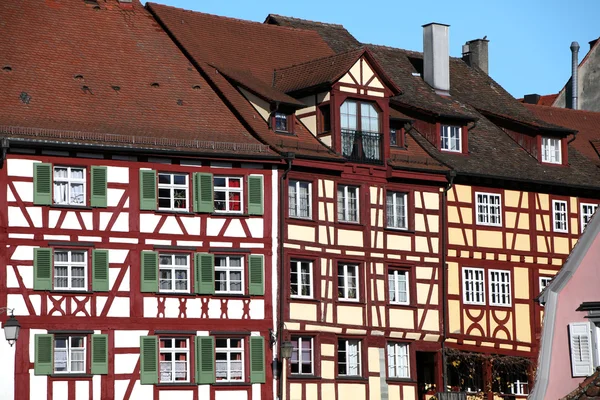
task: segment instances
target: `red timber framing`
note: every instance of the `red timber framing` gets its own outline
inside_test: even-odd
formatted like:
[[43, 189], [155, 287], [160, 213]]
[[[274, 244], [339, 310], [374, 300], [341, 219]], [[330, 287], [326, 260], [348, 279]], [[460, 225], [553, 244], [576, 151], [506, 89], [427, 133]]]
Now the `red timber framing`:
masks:
[[[271, 398], [273, 391], [269, 332], [273, 325], [274, 298], [272, 277], [277, 255], [273, 253], [273, 239], [277, 225], [272, 211], [277, 190], [277, 169], [260, 160], [189, 160], [176, 158], [127, 157], [123, 160], [109, 154], [81, 155], [39, 151], [29, 154], [10, 153], [0, 171], [0, 240], [4, 245], [0, 249], [0, 307], [12, 307], [22, 327], [15, 346], [14, 395], [16, 399], [154, 399], [173, 398], [198, 400], [233, 391], [250, 400]], [[79, 334], [88, 337], [93, 334], [107, 335], [108, 373], [76, 375], [53, 373], [47, 376], [35, 375], [34, 335], [47, 333], [58, 335]], [[90, 192], [89, 173], [92, 166], [107, 167], [107, 205], [103, 208], [90, 207], [88, 194], [85, 206], [34, 205], [34, 163], [48, 163], [58, 166], [83, 167], [86, 172], [86, 192]], [[243, 381], [232, 384], [222, 383], [199, 385], [195, 378], [194, 340], [196, 336], [243, 337]], [[188, 384], [140, 384], [140, 337], [149, 336], [188, 338]], [[36, 247], [86, 251], [86, 289], [79, 292], [64, 290], [35, 290], [34, 253]], [[195, 213], [192, 206], [192, 174], [197, 172], [243, 178], [243, 212], [237, 215], [220, 213]], [[189, 211], [140, 211], [140, 169], [187, 174]], [[141, 255], [143, 251], [188, 255], [188, 293], [166, 293], [157, 288], [154, 292], [141, 292]], [[194, 253], [242, 257], [242, 294], [196, 294], [194, 284], [196, 277]], [[264, 383], [250, 383], [250, 336], [264, 337]], [[108, 291], [94, 291], [92, 285], [92, 250], [108, 250]], [[247, 215], [249, 176], [262, 176], [263, 194], [263, 215]], [[250, 255], [263, 257], [262, 279], [263, 294], [250, 293], [248, 264]], [[91, 357], [89, 343], [84, 358], [89, 363]]]

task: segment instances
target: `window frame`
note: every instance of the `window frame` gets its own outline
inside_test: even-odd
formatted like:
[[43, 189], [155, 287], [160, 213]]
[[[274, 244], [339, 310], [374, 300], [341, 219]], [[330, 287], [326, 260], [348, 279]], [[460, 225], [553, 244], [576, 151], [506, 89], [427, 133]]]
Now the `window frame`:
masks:
[[[296, 299], [315, 299], [314, 288], [314, 270], [313, 266], [314, 262], [309, 260], [305, 260], [293, 258], [290, 261], [290, 297]], [[296, 290], [298, 294], [292, 294], [292, 287], [294, 284], [291, 279], [294, 274], [293, 267], [295, 263], [296, 271], [297, 269], [296, 276], [300, 271], [300, 277], [303, 276], [300, 269], [303, 262], [308, 264], [310, 281], [309, 284], [310, 295], [301, 295], [302, 284], [299, 278], [296, 283], [297, 287]]]
[[[496, 227], [502, 227], [503, 218], [502, 196], [500, 193], [488, 192], [482, 192], [476, 191], [474, 195], [475, 195], [475, 209], [474, 207], [475, 219], [476, 225]], [[490, 212], [492, 207], [499, 207], [498, 217], [498, 222], [495, 223], [491, 222], [483, 222], [479, 220], [479, 216], [482, 215], [487, 216], [487, 220], [489, 221], [493, 215]], [[498, 205], [491, 204], [489, 200], [492, 196], [498, 198]], [[487, 201], [485, 204], [479, 202], [479, 196], [487, 196]], [[487, 213], [485, 214], [479, 212], [480, 205], [487, 207]]]
[[[88, 370], [90, 363], [88, 360], [89, 354], [89, 348], [88, 343], [89, 335], [73, 333], [71, 334], [55, 334], [53, 340], [53, 354], [52, 358], [53, 362], [52, 370], [52, 374], [69, 375], [73, 375], [86, 374]], [[84, 349], [79, 352], [83, 354], [83, 369], [80, 371], [71, 371], [72, 353], [71, 355], [71, 338], [83, 338], [83, 348], [76, 348], [79, 349]], [[66, 352], [67, 356], [65, 362], [67, 366], [67, 371], [56, 371], [56, 359], [57, 349], [56, 344], [57, 340], [66, 338], [67, 343]]]
[[[359, 378], [363, 376], [363, 359], [362, 350], [363, 352], [362, 340], [357, 338], [338, 338], [337, 343], [336, 362], [337, 360], [337, 376], [348, 378]], [[348, 360], [348, 346], [349, 342], [356, 342], [358, 347], [357, 352], [357, 362], [354, 366], [358, 372], [355, 374], [348, 374], [348, 366], [350, 363]], [[345, 374], [340, 372], [340, 368], [342, 363], [340, 354], [342, 351], [340, 348], [340, 342], [345, 342], [345, 350], [342, 352], [346, 355], [344, 364], [346, 370]]]
[[[497, 269], [488, 269], [488, 275], [489, 305], [497, 307], [512, 307], [512, 298], [513, 294], [512, 283], [512, 276], [511, 271], [507, 270]], [[502, 285], [508, 285], [508, 303], [497, 301], [499, 300], [493, 301], [494, 291], [492, 285], [498, 285], [498, 289], [500, 290]], [[494, 273], [505, 274], [509, 277], [507, 282], [498, 281], [500, 282], [495, 282], [492, 278]], [[501, 295], [501, 291], [495, 295], [499, 299]]]
[[[86, 292], [90, 290], [90, 281], [89, 277], [90, 269], [90, 264], [89, 260], [90, 254], [86, 248], [86, 250], [71, 248], [52, 248], [52, 290], [55, 291], [78, 292]], [[58, 287], [56, 284], [57, 275], [56, 271], [57, 265], [56, 256], [56, 252], [61, 253], [66, 252], [68, 255], [68, 259], [66, 263], [58, 262], [58, 267], [67, 267], [67, 277], [68, 283], [67, 287]], [[83, 287], [77, 288], [72, 286], [72, 281], [73, 277], [72, 272], [72, 267], [83, 267], [84, 269], [83, 277], [84, 283]], [[84, 255], [84, 261], [81, 263], [73, 263], [72, 258], [72, 252], [83, 253]]]
[[[568, 224], [569, 216], [568, 202], [564, 200], [558, 200], [554, 199], [552, 202], [552, 224], [553, 232], [562, 233], [569, 233], [569, 228]], [[556, 209], [557, 205], [561, 205], [565, 207], [563, 211]], [[556, 219], [558, 214], [563, 214], [564, 220], [560, 218]], [[560, 228], [557, 227], [557, 222], [561, 224]]]
[[[277, 133], [281, 133], [292, 134], [294, 133], [293, 126], [293, 114], [291, 113], [279, 111], [275, 111], [272, 115], [272, 123], [273, 131]], [[277, 124], [278, 120], [281, 116], [285, 116], [286, 125], [285, 129], [279, 129]]]
[[[243, 214], [245, 210], [244, 189], [244, 177], [240, 176], [220, 175], [213, 175], [213, 195], [214, 213], [235, 214]], [[240, 210], [230, 210], [230, 193], [240, 193]], [[239, 188], [229, 186], [230, 179], [239, 179], [240, 183]], [[217, 192], [225, 192], [225, 200], [217, 200], [216, 196]], [[217, 186], [215, 182], [218, 179], [225, 179], [225, 186]], [[217, 202], [225, 202], [225, 209], [220, 209], [216, 206]]]
[[[486, 292], [485, 269], [479, 267], [463, 266], [461, 271], [462, 287], [462, 296], [463, 304], [472, 305], [486, 305]], [[483, 300], [478, 301], [474, 300], [467, 300], [467, 292], [474, 293], [470, 296], [474, 298], [479, 297]], [[471, 271], [474, 278], [467, 279], [465, 275], [465, 271]], [[476, 291], [474, 283], [478, 283], [481, 288], [481, 291]], [[482, 274], [481, 275], [481, 279], [477, 279], [475, 275], [478, 273]], [[471, 282], [472, 289], [468, 291], [467, 285]], [[474, 295], [479, 292], [478, 296]]]
[[[411, 305], [411, 282], [409, 270], [404, 268], [392, 267], [388, 267], [387, 274], [388, 278], [386, 283], [387, 287], [388, 304], [393, 305], [397, 305], [404, 306]], [[398, 273], [403, 273], [406, 278], [406, 302], [396, 301], [392, 301], [390, 297], [390, 284], [389, 286], [390, 278], [390, 274], [393, 274], [395, 278], [400, 274]], [[395, 280], [395, 296], [398, 297], [398, 283], [396, 279]]]
[[[449, 152], [454, 153], [462, 153], [463, 145], [463, 127], [458, 125], [444, 124], [440, 124], [440, 131], [439, 135], [440, 141], [440, 150]], [[452, 138], [449, 132], [453, 129], [458, 129], [458, 135], [455, 139], [458, 143], [458, 149], [451, 149], [451, 142]], [[444, 148], [444, 137], [445, 137], [444, 133], [447, 133], [447, 141], [449, 148]]]
[[[541, 293], [550, 283], [554, 277], [555, 276], [539, 276], [539, 292]], [[542, 282], [546, 281], [546, 283], [545, 284]]]
[[[562, 138], [558, 138], [546, 136], [541, 136], [541, 162], [549, 164], [560, 165], [563, 163], [562, 144]], [[549, 157], [551, 153], [557, 154], [558, 152], [558, 160], [553, 160], [553, 157]], [[550, 141], [557, 141], [553, 144], [550, 144]]]
[[[190, 355], [193, 355], [192, 348], [192, 340], [187, 336], [160, 336], [158, 339], [158, 384], [164, 385], [184, 383], [189, 383], [193, 382], [192, 377], [192, 364], [190, 361]], [[173, 359], [176, 353], [186, 353], [186, 370], [187, 380], [177, 380], [176, 378], [169, 381], [162, 381], [161, 372], [161, 362], [169, 362], [161, 360], [161, 353], [167, 354], [171, 354]], [[181, 351], [182, 348], [173, 347], [164, 349], [170, 349], [162, 351], [161, 342], [164, 340], [171, 340], [174, 346], [176, 340], [186, 340], [186, 347]], [[173, 368], [179, 360], [172, 359], [170, 363]], [[172, 368], [171, 373], [174, 376], [178, 370]]]
[[[401, 191], [387, 190], [386, 193], [386, 228], [391, 229], [405, 231], [409, 230], [409, 222], [408, 218], [409, 210], [409, 203], [408, 205], [409, 197], [409, 193]], [[397, 222], [397, 199], [399, 196], [404, 198], [404, 217], [403, 215], [404, 223], [404, 227], [396, 226], [390, 226], [389, 223], [388, 198], [388, 194], [392, 194], [393, 200], [393, 215], [392, 217], [395, 225]]]
[[[300, 335], [293, 335], [289, 338], [292, 344], [292, 355], [289, 360], [290, 370], [290, 374], [293, 376], [312, 376], [316, 375], [315, 350], [316, 343], [316, 339], [314, 336]], [[310, 340], [310, 354], [311, 352], [310, 362], [311, 372], [302, 372], [302, 368], [300, 367], [303, 363], [301, 343], [306, 340]], [[298, 355], [298, 359], [295, 363], [293, 360], [294, 349], [296, 349]], [[298, 372], [293, 372], [293, 367], [295, 364], [298, 365]], [[295, 342], [297, 343], [297, 347], [293, 347]]]
[[[247, 268], [246, 264], [248, 257], [243, 255], [235, 254], [214, 254], [214, 264], [215, 284], [214, 295], [242, 295], [246, 294], [246, 281], [245, 276], [247, 272]], [[241, 281], [240, 285], [241, 287], [240, 291], [232, 291], [231, 289], [231, 277], [230, 279], [231, 272], [236, 272], [239, 270], [241, 273]], [[226, 277], [225, 281], [226, 283], [227, 289], [223, 291], [221, 290], [217, 290], [217, 272], [226, 272]], [[241, 258], [240, 266], [233, 269], [230, 264], [230, 257]], [[226, 266], [218, 266], [216, 260], [220, 258], [226, 258]]]
[[[247, 382], [248, 372], [249, 372], [246, 367], [246, 348], [247, 346], [246, 339], [242, 337], [232, 336], [216, 336], [215, 339], [214, 351], [215, 371], [215, 383]], [[227, 362], [227, 379], [218, 379], [216, 375], [217, 373], [217, 353], [228, 355], [225, 361]], [[232, 371], [231, 366], [231, 361], [241, 361], [241, 379], [232, 379], [231, 376]], [[241, 345], [240, 348], [231, 347], [231, 340], [239, 340]], [[233, 360], [229, 357], [234, 353], [241, 353], [241, 360]], [[218, 340], [227, 340], [227, 347], [218, 347]], [[220, 351], [217, 349], [223, 349]]]
[[[388, 143], [391, 148], [398, 148], [402, 149], [405, 148], [405, 135], [404, 124], [406, 121], [399, 120], [394, 118], [390, 118], [389, 123], [389, 128], [388, 130], [389, 134]], [[395, 139], [395, 144], [392, 143], [393, 136]]]
[[[336, 213], [337, 221], [343, 223], [347, 223], [360, 224], [360, 186], [356, 186], [348, 184], [338, 184], [336, 190]], [[356, 220], [349, 219], [349, 201], [348, 194], [350, 189], [355, 190], [356, 200]], [[339, 200], [339, 194], [340, 188], [342, 188], [344, 196], [344, 207], [342, 212], [344, 219], [340, 219]]]
[[[350, 262], [341, 262], [341, 261], [337, 263], [337, 276], [336, 283], [338, 295], [338, 301], [349, 302], [360, 302], [360, 293], [361, 295], [360, 287], [359, 264]], [[348, 272], [350, 267], [353, 267], [355, 271], [356, 281], [356, 291], [355, 298], [348, 297], [348, 294], [351, 289], [348, 287], [349, 277]], [[343, 289], [344, 293], [342, 298], [340, 295], [339, 277], [340, 278], [339, 268], [343, 266], [343, 270], [344, 284]]]
[[[581, 202], [579, 207], [580, 213], [580, 231], [582, 234], [589, 223], [589, 222], [597, 210], [597, 209], [599, 205], [598, 204], [590, 203], [585, 203]], [[587, 222], [585, 220], [588, 215], [587, 213], [584, 213], [584, 207], [591, 207], [595, 210], [589, 215], [589, 218]]]
[[[181, 212], [188, 212], [190, 209], [190, 177], [188, 173], [164, 171], [162, 172], [157, 171], [156, 174], [157, 189], [156, 193], [157, 209], [158, 211]], [[175, 205], [176, 201], [175, 196], [175, 190], [185, 190], [185, 202], [186, 206], [181, 208], [176, 208]], [[161, 201], [160, 190], [168, 189], [170, 192], [169, 198], [171, 206], [169, 207], [160, 207], [160, 199]], [[175, 175], [181, 176], [185, 176], [185, 184], [175, 184]], [[161, 175], [170, 175], [170, 183], [160, 183], [160, 179]], [[163, 196], [162, 199], [166, 199]]]
[[[164, 252], [158, 252], [158, 266], [159, 270], [158, 279], [158, 292], [168, 294], [187, 293], [191, 293], [193, 288], [193, 281], [192, 276], [194, 268], [193, 267], [191, 254], [187, 253], [179, 252], [166, 251]], [[185, 256], [187, 259], [186, 270], [187, 268], [187, 289], [183, 290], [174, 289], [177, 286], [172, 284], [177, 282], [176, 276], [174, 273], [176, 269], [184, 269], [174, 264], [170, 264], [170, 268], [164, 267], [166, 268], [162, 268], [161, 259], [162, 256], [171, 256], [172, 263], [177, 256]], [[161, 289], [161, 281], [163, 280], [161, 276], [161, 269], [170, 269], [172, 272], [171, 279], [172, 289]]]
[[[306, 220], [312, 220], [313, 218], [312, 213], [313, 215], [313, 196], [312, 187], [313, 182], [308, 180], [294, 179], [290, 178], [288, 182], [288, 198], [287, 196], [288, 204], [288, 217], [291, 218]], [[308, 202], [307, 200], [308, 208], [308, 216], [299, 216], [300, 204], [300, 192], [299, 188], [302, 183], [308, 184]], [[290, 187], [292, 186], [292, 182], [294, 182], [295, 190], [295, 207], [294, 209], [295, 215], [290, 214], [292, 210], [290, 206], [291, 202], [290, 203], [291, 194]]]
[[[409, 343], [404, 342], [392, 341], [388, 341], [386, 344], [386, 368], [387, 372], [386, 374], [388, 379], [411, 379], [411, 347]], [[398, 361], [400, 356], [398, 350], [400, 346], [406, 348], [406, 367], [402, 366]], [[394, 360], [393, 375], [390, 374], [392, 367], [390, 364], [390, 360], [391, 356], [390, 351], [390, 347], [393, 347], [394, 350], [393, 355]], [[406, 368], [407, 376], [400, 376], [399, 372], [399, 368]]]
[[[52, 206], [67, 206], [84, 207], [88, 205], [87, 182], [89, 171], [88, 167], [82, 166], [76, 166], [56, 165], [52, 164]], [[59, 203], [55, 201], [56, 184], [57, 182], [56, 173], [56, 169], [67, 169], [67, 178], [59, 178], [58, 182], [66, 183], [67, 187], [67, 201], [63, 203]], [[81, 183], [83, 186], [83, 203], [72, 203], [70, 194], [71, 192], [71, 183]], [[71, 178], [71, 169], [79, 169], [83, 170], [83, 179], [77, 179]]]

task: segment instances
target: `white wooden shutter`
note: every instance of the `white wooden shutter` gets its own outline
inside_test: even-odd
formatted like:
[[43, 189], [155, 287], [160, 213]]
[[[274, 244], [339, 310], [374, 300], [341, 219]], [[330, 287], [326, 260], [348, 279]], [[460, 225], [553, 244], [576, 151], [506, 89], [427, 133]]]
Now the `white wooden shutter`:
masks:
[[592, 359], [592, 355], [591, 336], [589, 324], [584, 322], [574, 323], [569, 324], [570, 350], [572, 369], [572, 377], [585, 377], [592, 374], [593, 370]]

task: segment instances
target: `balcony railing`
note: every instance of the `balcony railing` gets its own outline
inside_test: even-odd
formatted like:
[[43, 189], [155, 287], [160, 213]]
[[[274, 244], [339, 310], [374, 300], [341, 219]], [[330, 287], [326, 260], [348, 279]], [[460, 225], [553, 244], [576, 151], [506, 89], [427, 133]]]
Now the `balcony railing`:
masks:
[[382, 151], [382, 134], [375, 132], [364, 132], [346, 129], [342, 129], [341, 133], [342, 155], [351, 161], [359, 163], [378, 164], [382, 164], [382, 160], [383, 156]]

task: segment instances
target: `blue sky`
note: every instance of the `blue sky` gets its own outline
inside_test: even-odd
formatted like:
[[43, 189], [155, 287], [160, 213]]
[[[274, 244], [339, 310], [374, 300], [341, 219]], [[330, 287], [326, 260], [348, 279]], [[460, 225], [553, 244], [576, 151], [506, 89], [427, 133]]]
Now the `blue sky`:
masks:
[[268, 0], [253, 1], [227, 0], [216, 1], [194, 0], [151, 0], [155, 2], [182, 8], [225, 16], [261, 22], [271, 13], [325, 22], [343, 24], [359, 41], [422, 51], [422, 25], [431, 22], [450, 24], [450, 55], [460, 57], [462, 44], [469, 40], [486, 36], [489, 42], [490, 75], [516, 98], [529, 93], [547, 94], [559, 92], [570, 76], [571, 56], [569, 46], [572, 41], [578, 41], [581, 47], [579, 57], [580, 62], [590, 48], [588, 42], [600, 36], [600, 27], [598, 20], [600, 13], [600, 0], [590, 0], [397, 0], [393, 1], [317, 0], [282, 1]]

